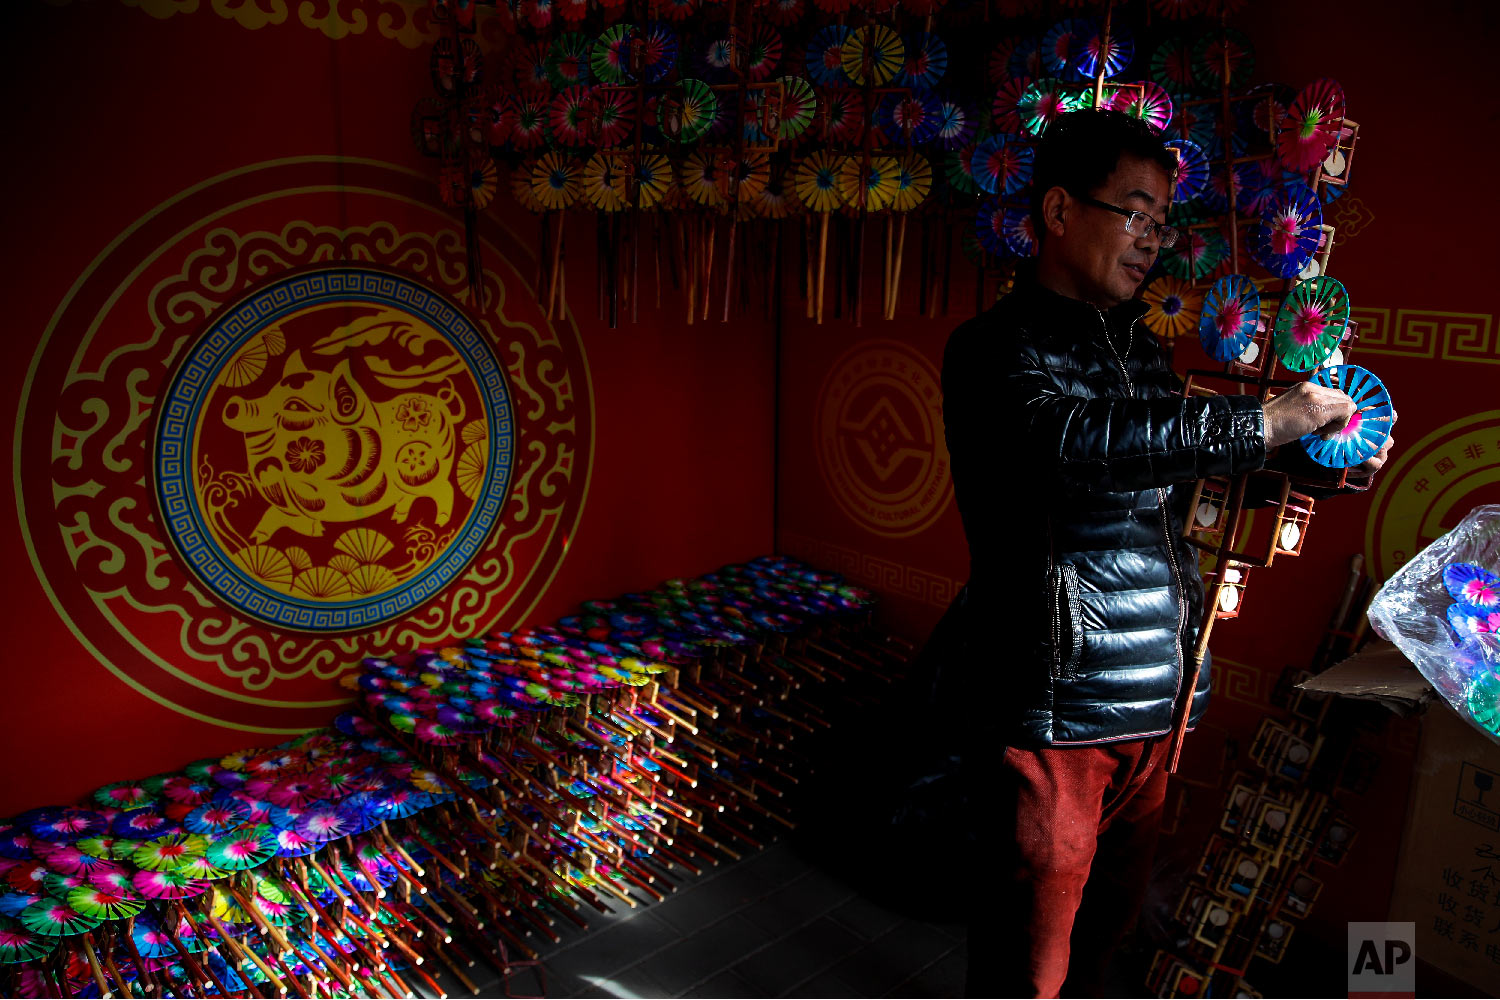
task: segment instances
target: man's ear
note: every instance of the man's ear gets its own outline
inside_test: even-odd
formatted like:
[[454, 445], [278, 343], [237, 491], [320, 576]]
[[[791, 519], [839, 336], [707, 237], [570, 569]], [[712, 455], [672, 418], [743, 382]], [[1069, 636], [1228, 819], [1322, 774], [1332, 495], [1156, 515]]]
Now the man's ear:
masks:
[[1043, 224], [1048, 233], [1059, 236], [1064, 233], [1066, 216], [1071, 200], [1065, 189], [1060, 186], [1054, 186], [1043, 195], [1041, 204]]

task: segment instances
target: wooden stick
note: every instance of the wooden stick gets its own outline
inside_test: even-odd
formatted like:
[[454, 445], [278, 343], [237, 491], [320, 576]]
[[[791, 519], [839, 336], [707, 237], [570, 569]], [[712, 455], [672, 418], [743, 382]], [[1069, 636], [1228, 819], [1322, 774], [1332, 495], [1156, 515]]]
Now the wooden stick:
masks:
[[823, 318], [823, 311], [827, 250], [827, 242], [830, 212], [822, 212], [821, 217], [818, 252], [817, 257], [816, 296], [816, 322], [821, 325]]
[[904, 250], [904, 243], [909, 213], [902, 213], [899, 220], [897, 242], [894, 266], [888, 305], [887, 320], [894, 320], [898, 301]]

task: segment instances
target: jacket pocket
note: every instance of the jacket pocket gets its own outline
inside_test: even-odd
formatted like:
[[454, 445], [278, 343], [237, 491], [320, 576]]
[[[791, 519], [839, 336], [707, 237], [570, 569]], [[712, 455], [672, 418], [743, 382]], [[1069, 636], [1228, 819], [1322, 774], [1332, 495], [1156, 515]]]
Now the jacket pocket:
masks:
[[1067, 680], [1075, 678], [1082, 659], [1084, 640], [1077, 568], [1070, 564], [1060, 564], [1049, 571], [1046, 587], [1047, 605], [1050, 617], [1049, 648], [1051, 676], [1056, 680]]

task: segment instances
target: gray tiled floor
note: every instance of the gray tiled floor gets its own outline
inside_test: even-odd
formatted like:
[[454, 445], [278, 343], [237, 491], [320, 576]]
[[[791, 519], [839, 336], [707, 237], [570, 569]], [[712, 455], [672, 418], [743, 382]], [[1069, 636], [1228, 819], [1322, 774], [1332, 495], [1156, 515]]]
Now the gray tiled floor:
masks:
[[[750, 857], [677, 880], [677, 889], [662, 902], [606, 915], [590, 915], [587, 930], [558, 926], [564, 940], [543, 950], [549, 996], [639, 998], [672, 997], [954, 997], [962, 994], [965, 953], [963, 926], [920, 923], [890, 912], [802, 858], [784, 841]], [[537, 995], [533, 974], [522, 971], [511, 983], [516, 996]], [[479, 981], [482, 996], [500, 996], [498, 983]]]

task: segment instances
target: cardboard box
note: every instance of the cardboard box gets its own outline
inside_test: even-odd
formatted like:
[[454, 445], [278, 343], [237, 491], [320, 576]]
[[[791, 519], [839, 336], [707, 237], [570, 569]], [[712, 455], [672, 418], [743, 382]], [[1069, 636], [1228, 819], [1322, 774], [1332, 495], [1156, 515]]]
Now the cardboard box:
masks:
[[1423, 709], [1420, 738], [1388, 920], [1416, 923], [1416, 958], [1490, 995], [1500, 995], [1500, 744], [1477, 730], [1435, 694], [1431, 686], [1391, 643], [1379, 642], [1299, 686], [1306, 690], [1379, 701], [1403, 716]]
[[1441, 700], [1423, 715], [1416, 769], [1388, 920], [1416, 922], [1416, 957], [1493, 996], [1500, 993], [1500, 746], [1464, 721]]

